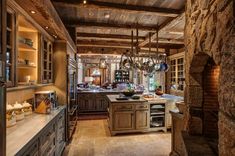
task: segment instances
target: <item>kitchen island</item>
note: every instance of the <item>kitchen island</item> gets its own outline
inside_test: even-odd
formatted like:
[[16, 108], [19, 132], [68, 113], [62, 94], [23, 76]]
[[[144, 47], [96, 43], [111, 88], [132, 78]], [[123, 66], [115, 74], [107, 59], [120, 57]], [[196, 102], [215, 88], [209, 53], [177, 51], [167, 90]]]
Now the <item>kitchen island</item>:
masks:
[[[79, 112], [81, 114], [94, 114], [107, 113], [108, 103], [107, 95], [117, 95], [121, 93], [121, 91], [113, 89], [96, 89], [94, 90], [88, 90], [78, 91], [77, 96], [78, 100]], [[141, 94], [142, 93], [141, 91], [137, 91], [137, 93]]]
[[175, 108], [175, 102], [181, 100], [181, 98], [178, 99], [169, 95], [166, 95], [162, 97], [147, 99], [140, 97], [140, 99], [133, 99], [129, 98], [128, 100], [116, 100], [120, 95], [107, 95], [108, 103], [109, 103], [108, 112], [109, 117], [108, 118], [108, 123], [111, 135], [115, 135], [119, 133], [143, 132], [157, 131], [161, 130], [165, 132], [171, 127], [171, 117], [169, 114], [169, 110]]

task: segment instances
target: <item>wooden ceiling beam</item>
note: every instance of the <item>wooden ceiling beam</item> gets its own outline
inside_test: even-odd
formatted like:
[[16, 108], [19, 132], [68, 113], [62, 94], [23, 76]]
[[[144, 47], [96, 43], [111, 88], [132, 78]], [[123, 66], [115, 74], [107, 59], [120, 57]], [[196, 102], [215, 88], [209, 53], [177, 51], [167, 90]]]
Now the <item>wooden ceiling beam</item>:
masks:
[[[82, 40], [80, 39], [87, 40], [100, 40], [115, 41], [113, 42], [118, 41], [122, 41], [131, 42], [131, 36], [129, 35], [124, 35], [108, 34], [91, 33], [81, 33], [77, 32], [77, 37], [75, 38]], [[159, 41], [159, 43], [177, 44], [184, 44], [184, 40], [178, 39], [177, 40], [175, 39], [160, 38]], [[144, 41], [146, 38], [142, 36], [139, 36], [139, 41]], [[134, 37], [134, 42], [137, 37], [135, 35]]]
[[[185, 16], [185, 13], [180, 14], [178, 17], [177, 17], [173, 19], [169, 19], [167, 20], [159, 26], [158, 31], [159, 31], [158, 33], [164, 32], [164, 31], [166, 32], [170, 30], [167, 30], [167, 27], [172, 27], [172, 25], [175, 25], [179, 23], [183, 20], [184, 20]], [[139, 46], [142, 47], [148, 44], [149, 43], [149, 39], [147, 37], [146, 40], [140, 43]], [[154, 33], [151, 37], [151, 41], [157, 40], [156, 39], [156, 33]]]
[[[126, 39], [112, 38], [108, 38], [86, 37], [77, 37], [77, 42], [76, 40], [77, 45], [79, 43], [89, 42], [93, 42], [94, 44], [97, 43], [107, 43], [107, 44], [109, 43], [122, 44], [122, 43], [131, 46], [131, 41], [130, 39]], [[178, 39], [179, 40], [171, 39], [160, 38], [158, 42], [160, 44], [173, 44], [184, 45], [184, 40]], [[143, 41], [143, 39], [139, 39], [139, 41]], [[134, 40], [134, 46], [136, 42]], [[156, 44], [154, 41], [152, 44]]]
[[[120, 42], [115, 42], [109, 41], [111, 42], [103, 41], [96, 41], [92, 40], [94, 41], [77, 40], [77, 47], [98, 47], [109, 48], [107, 47], [114, 48], [122, 48], [131, 49], [130, 43], [128, 42], [118, 41]], [[160, 48], [167, 48], [174, 49], [181, 48], [184, 46], [181, 44], [169, 44], [161, 43], [157, 46]], [[156, 49], [156, 45], [154, 44], [151, 45], [152, 50], [155, 50]], [[149, 50], [149, 48], [147, 47], [141, 47], [141, 50]]]
[[[77, 37], [88, 37], [103, 38], [108, 38], [117, 39], [115, 38], [122, 39], [127, 39], [131, 40], [132, 37], [129, 35], [124, 35], [110, 34], [105, 34], [91, 33], [81, 33], [77, 32]], [[140, 39], [144, 40], [146, 38], [143, 36], [139, 36], [139, 40]], [[136, 39], [136, 36], [134, 36], [134, 39]]]
[[172, 17], [176, 17], [182, 12], [179, 10], [175, 9], [156, 7], [148, 6], [144, 6], [125, 4], [115, 3], [105, 2], [90, 0], [85, 4], [83, 4], [83, 0], [53, 0], [53, 2], [57, 5], [71, 7], [84, 7], [91, 8], [106, 9], [119, 10], [123, 11], [124, 10], [129, 12], [138, 13], [151, 13], [152, 15], [161, 16]]
[[[127, 50], [130, 51], [130, 49], [129, 48], [115, 47], [117, 48], [113, 47], [100, 47], [86, 46], [80, 47], [82, 46], [78, 46], [77, 49], [78, 54], [101, 54], [99, 55], [104, 54], [108, 54], [119, 55], [127, 52]], [[149, 53], [149, 51], [147, 50], [142, 49], [141, 52], [142, 53]], [[165, 49], [159, 48], [159, 52], [165, 53]], [[156, 51], [151, 51], [151, 53], [156, 53]]]
[[107, 23], [103, 23], [94, 21], [84, 21], [77, 19], [79, 20], [73, 20], [69, 19], [71, 20], [65, 20], [63, 21], [66, 26], [69, 27], [95, 27], [106, 28], [123, 29], [134, 29], [138, 28], [139, 30], [146, 31], [153, 31], [157, 29], [158, 28], [157, 25], [149, 25], [151, 26], [146, 25], [142, 25], [134, 23], [124, 24], [120, 24], [112, 22]]

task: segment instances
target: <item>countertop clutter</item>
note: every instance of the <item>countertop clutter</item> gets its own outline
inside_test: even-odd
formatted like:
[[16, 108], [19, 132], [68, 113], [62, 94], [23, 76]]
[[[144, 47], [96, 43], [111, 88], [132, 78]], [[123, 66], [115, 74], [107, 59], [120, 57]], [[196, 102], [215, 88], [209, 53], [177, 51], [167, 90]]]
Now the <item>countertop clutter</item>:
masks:
[[[38, 139], [42, 139], [43, 132], [44, 133], [46, 133], [48, 126], [52, 126], [54, 121], [56, 123], [55, 119], [56, 121], [60, 115], [58, 114], [62, 114], [62, 117], [60, 119], [65, 117], [65, 106], [60, 106], [56, 109], [53, 109], [50, 114], [44, 115], [46, 114], [38, 114], [34, 113], [28, 117], [27, 117], [23, 120], [18, 122], [17, 125], [14, 126], [7, 129], [7, 135], [6, 139], [7, 141], [6, 149], [7, 147], [6, 155], [9, 156], [24, 154], [25, 151], [29, 152], [28, 148], [29, 149], [31, 145], [35, 143]], [[35, 148], [42, 146], [42, 142], [40, 142], [40, 144]], [[51, 137], [46, 138], [49, 140], [50, 138]]]

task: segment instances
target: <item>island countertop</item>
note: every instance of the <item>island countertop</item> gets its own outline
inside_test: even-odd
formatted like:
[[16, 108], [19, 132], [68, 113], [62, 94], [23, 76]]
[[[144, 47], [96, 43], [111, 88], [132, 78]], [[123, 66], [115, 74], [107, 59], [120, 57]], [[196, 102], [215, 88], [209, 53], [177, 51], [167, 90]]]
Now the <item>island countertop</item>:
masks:
[[19, 151], [23, 149], [25, 145], [26, 145], [35, 137], [40, 133], [42, 129], [50, 123], [61, 111], [65, 109], [65, 106], [59, 106], [58, 109], [52, 111], [51, 114], [39, 114], [33, 113], [32, 115], [28, 116], [23, 120], [18, 122], [17, 123], [15, 126], [8, 128], [7, 127], [7, 131], [6, 142], [7, 142], [6, 147], [6, 154], [7, 156], [11, 156], [16, 155]]
[[[95, 89], [92, 89], [88, 90], [78, 90], [78, 93], [92, 93], [93, 94], [97, 93], [101, 93], [114, 94], [112, 93], [117, 94], [122, 92], [122, 91], [114, 89], [97, 89], [99, 90]], [[134, 91], [138, 94], [142, 94], [144, 92], [139, 90], [138, 90]]]
[[130, 98], [127, 100], [117, 100], [116, 98], [120, 97], [118, 96], [120, 95], [107, 95], [108, 100], [112, 103], [131, 103], [129, 102], [137, 103], [142, 102], [146, 102], [148, 101], [143, 98], [141, 96], [140, 99], [134, 99]]

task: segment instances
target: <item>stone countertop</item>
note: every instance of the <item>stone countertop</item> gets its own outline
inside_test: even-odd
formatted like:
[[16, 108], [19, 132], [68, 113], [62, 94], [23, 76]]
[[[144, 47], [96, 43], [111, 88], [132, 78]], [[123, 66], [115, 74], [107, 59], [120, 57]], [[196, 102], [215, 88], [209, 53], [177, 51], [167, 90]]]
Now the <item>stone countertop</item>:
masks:
[[120, 95], [107, 95], [108, 99], [111, 103], [131, 103], [129, 102], [133, 103], [137, 103], [146, 102], [148, 101], [143, 98], [137, 99], [133, 99], [129, 98], [128, 100], [117, 100], [116, 98], [120, 97], [118, 96]]
[[12, 156], [16, 154], [28, 143], [37, 135], [39, 134], [42, 129], [50, 123], [61, 111], [65, 109], [65, 106], [59, 106], [58, 109], [52, 111], [51, 114], [39, 114], [33, 113], [32, 115], [28, 116], [23, 120], [18, 122], [17, 123], [15, 126], [8, 128], [7, 127], [7, 131], [6, 142], [7, 142], [6, 147], [6, 155], [8, 156]]
[[[79, 90], [78, 93], [94, 93], [92, 94], [97, 93], [120, 93], [123, 91], [111, 89], [97, 90], [93, 89], [95, 90]], [[141, 94], [144, 92], [142, 91], [136, 91], [137, 94]]]

